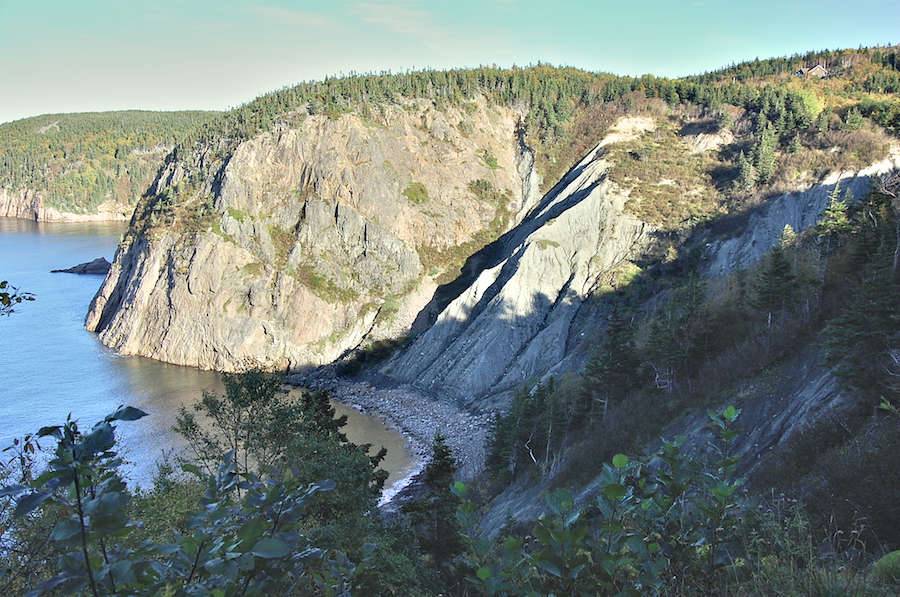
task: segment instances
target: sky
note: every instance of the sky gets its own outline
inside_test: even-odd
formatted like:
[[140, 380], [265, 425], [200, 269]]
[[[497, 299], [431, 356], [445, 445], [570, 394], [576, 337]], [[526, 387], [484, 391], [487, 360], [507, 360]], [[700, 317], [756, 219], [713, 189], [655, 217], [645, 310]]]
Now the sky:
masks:
[[480, 65], [521, 66], [542, 62], [625, 75], [688, 76], [745, 60], [782, 56], [814, 50], [895, 44], [900, 42], [900, 0], [761, 0], [738, 2], [731, 0], [393, 0], [353, 1], [271, 0], [263, 2], [223, 0], [0, 0], [0, 123], [42, 114], [133, 109], [156, 110], [222, 110], [241, 105], [264, 93], [310, 80], [351, 73], [475, 67]]

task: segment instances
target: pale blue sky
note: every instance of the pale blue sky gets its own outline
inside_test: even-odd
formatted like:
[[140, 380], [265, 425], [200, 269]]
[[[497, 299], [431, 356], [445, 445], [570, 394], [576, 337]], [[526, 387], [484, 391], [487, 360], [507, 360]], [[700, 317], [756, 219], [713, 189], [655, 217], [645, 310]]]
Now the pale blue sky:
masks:
[[593, 0], [441, 0], [307, 1], [167, 0], [0, 0], [0, 122], [47, 113], [136, 109], [164, 110], [221, 109], [237, 106], [267, 91], [340, 73], [431, 68], [441, 69], [494, 64], [504, 67], [542, 62], [626, 75], [684, 76], [718, 68], [731, 62], [784, 55], [811, 50], [880, 45], [900, 42], [900, 0], [761, 0], [741, 2], [726, 0]]

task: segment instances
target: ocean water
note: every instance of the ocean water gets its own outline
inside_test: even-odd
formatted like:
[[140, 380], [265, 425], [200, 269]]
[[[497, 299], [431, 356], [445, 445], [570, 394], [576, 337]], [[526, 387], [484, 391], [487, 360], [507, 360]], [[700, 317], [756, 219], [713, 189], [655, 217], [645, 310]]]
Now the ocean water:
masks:
[[[91, 300], [102, 282], [103, 276], [50, 273], [52, 269], [63, 269], [104, 256], [111, 263], [119, 240], [126, 228], [125, 223], [40, 223], [24, 220], [0, 218], [0, 279], [34, 295], [35, 301], [20, 304], [10, 317], [0, 317], [1, 344], [0, 365], [0, 450], [15, 439], [36, 431], [42, 426], [63, 424], [70, 414], [85, 430], [123, 404], [146, 410], [151, 415], [135, 422], [120, 422], [117, 427], [122, 453], [131, 464], [127, 470], [130, 480], [142, 485], [149, 485], [161, 455], [183, 448], [183, 440], [171, 429], [179, 408], [200, 399], [203, 390], [222, 392], [218, 373], [167, 364], [141, 357], [119, 355], [102, 345], [95, 334], [85, 331], [83, 324]], [[406, 438], [379, 420], [338, 405], [338, 414], [347, 414], [349, 419], [345, 432], [352, 441], [389, 449], [384, 468], [390, 472], [389, 485], [407, 476], [412, 469], [412, 458], [405, 449]]]

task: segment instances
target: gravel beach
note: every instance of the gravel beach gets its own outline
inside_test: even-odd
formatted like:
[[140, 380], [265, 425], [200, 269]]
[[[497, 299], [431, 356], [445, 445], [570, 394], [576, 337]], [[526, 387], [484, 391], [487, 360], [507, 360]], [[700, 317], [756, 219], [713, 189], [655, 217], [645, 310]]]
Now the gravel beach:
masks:
[[[440, 429], [457, 460], [459, 468], [457, 477], [463, 480], [470, 479], [483, 470], [485, 456], [484, 449], [491, 421], [491, 415], [473, 415], [450, 402], [437, 399], [411, 387], [379, 388], [366, 381], [350, 381], [336, 377], [328, 371], [317, 370], [312, 372], [288, 376], [288, 384], [314, 389], [327, 389], [331, 391], [332, 399], [367, 414], [377, 416], [404, 435], [408, 441], [407, 448], [419, 460], [417, 471], [421, 469], [430, 456], [430, 448], [435, 432]], [[396, 494], [403, 487], [394, 487], [390, 495]]]

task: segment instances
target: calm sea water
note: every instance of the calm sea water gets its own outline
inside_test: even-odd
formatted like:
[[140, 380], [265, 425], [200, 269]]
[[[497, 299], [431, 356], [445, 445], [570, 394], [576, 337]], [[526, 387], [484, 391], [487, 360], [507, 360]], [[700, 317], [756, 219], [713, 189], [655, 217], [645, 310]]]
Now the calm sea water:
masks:
[[[85, 430], [123, 404], [138, 407], [152, 415], [135, 422], [117, 424], [125, 457], [134, 463], [129, 470], [129, 477], [143, 486], [149, 483], [162, 452], [181, 448], [180, 437], [171, 430], [178, 408], [200, 399], [203, 390], [223, 391], [217, 373], [167, 364], [140, 357], [118, 355], [101, 344], [96, 336], [82, 327], [91, 300], [104, 277], [49, 272], [54, 269], [63, 269], [104, 256], [111, 263], [120, 237], [126, 227], [124, 223], [75, 223], [55, 224], [0, 218], [0, 279], [36, 296], [33, 302], [22, 303], [11, 317], [0, 317], [0, 337], [3, 343], [0, 364], [0, 450], [15, 438], [37, 431], [41, 426], [62, 424], [70, 413]], [[390, 472], [389, 485], [405, 477], [412, 471], [412, 460], [404, 447], [407, 440], [378, 420], [337, 404], [338, 414], [348, 414], [349, 422], [345, 430], [351, 441], [387, 447], [389, 455], [383, 466]]]

